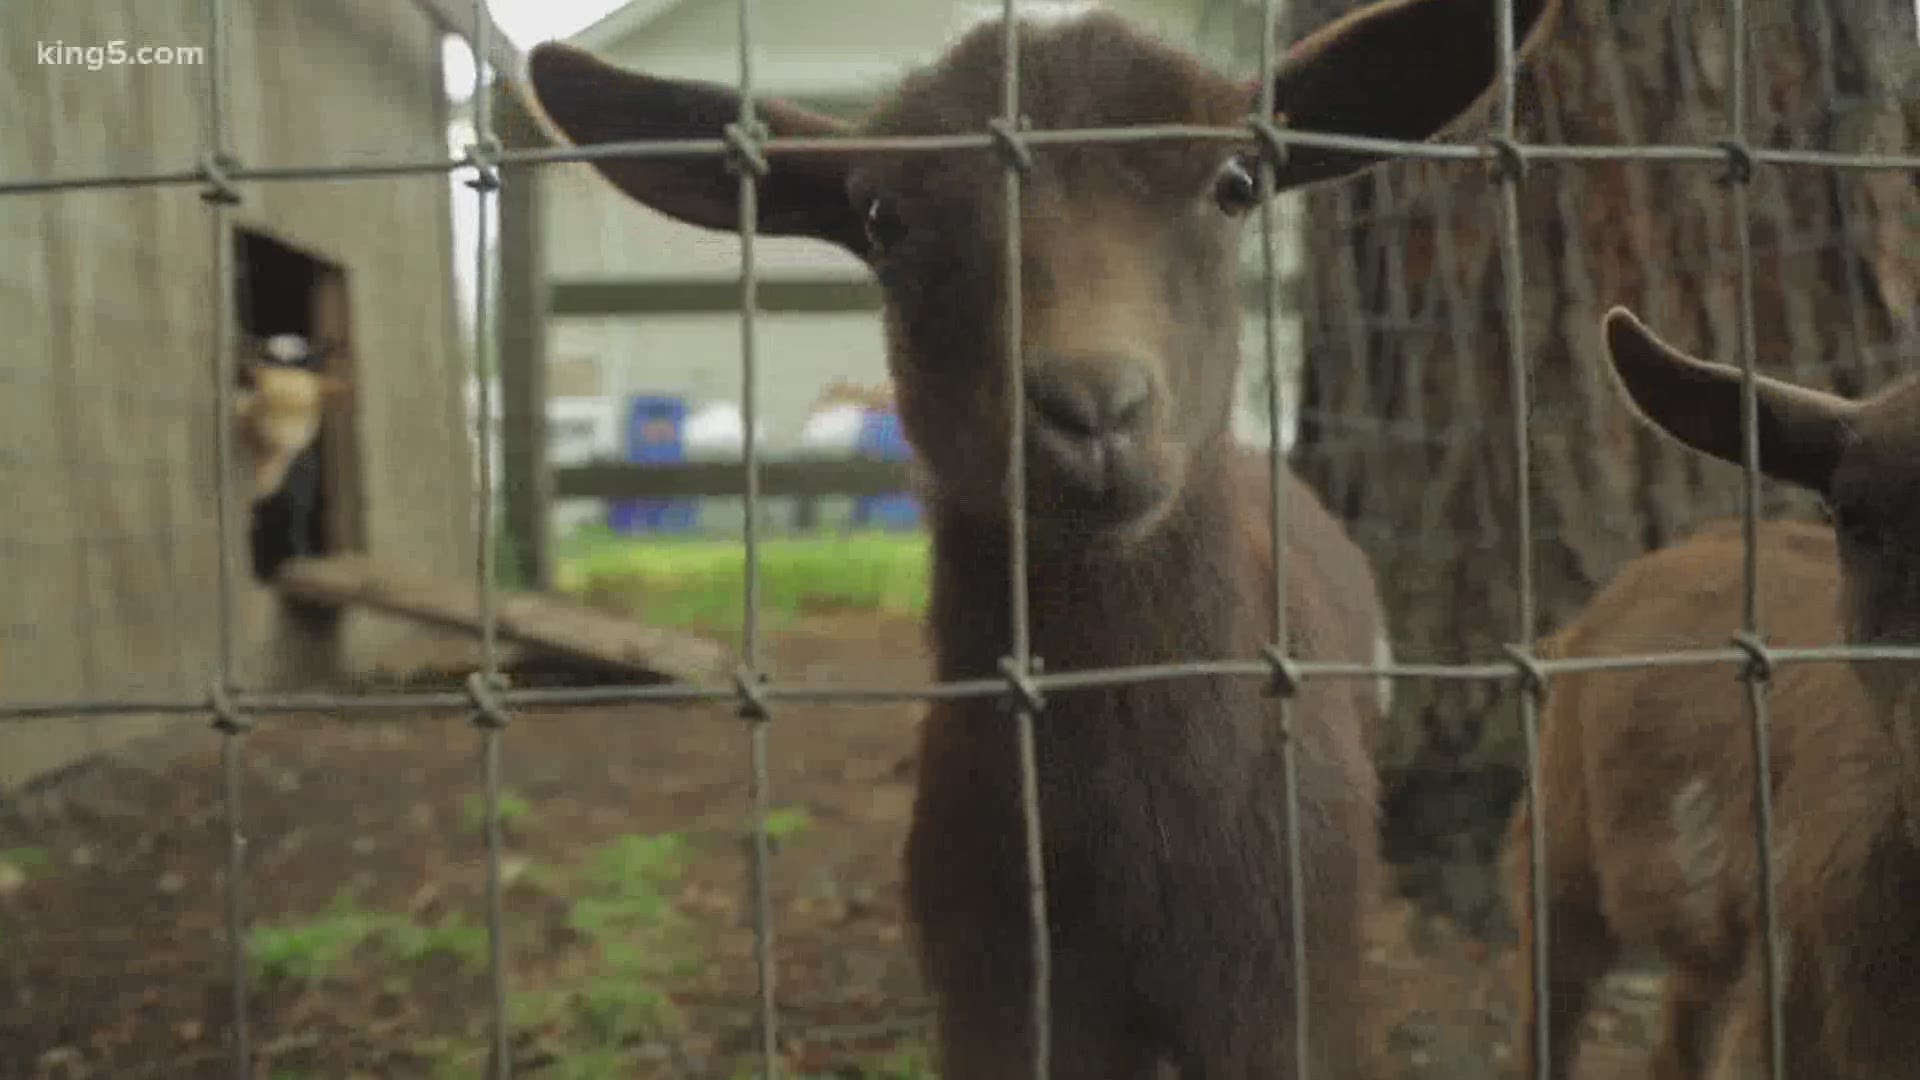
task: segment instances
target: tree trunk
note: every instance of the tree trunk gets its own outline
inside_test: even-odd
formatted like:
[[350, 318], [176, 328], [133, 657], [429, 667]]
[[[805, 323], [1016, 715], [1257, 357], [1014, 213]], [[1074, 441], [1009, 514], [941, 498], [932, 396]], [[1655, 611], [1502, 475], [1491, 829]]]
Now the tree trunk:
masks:
[[[1739, 513], [1739, 469], [1690, 457], [1634, 426], [1606, 380], [1599, 323], [1609, 305], [1626, 303], [1667, 339], [1706, 357], [1738, 362], [1737, 235], [1721, 166], [1534, 163], [1520, 186], [1526, 360], [1529, 370], [1538, 623], [1519, 626], [1515, 583], [1517, 490], [1495, 188], [1482, 167], [1404, 162], [1306, 195], [1307, 271], [1300, 286], [1307, 346], [1298, 463], [1376, 560], [1401, 659], [1483, 660], [1565, 622], [1628, 558], [1678, 537], [1706, 517]], [[1904, 172], [1758, 167], [1751, 185], [1756, 337], [1762, 369], [1852, 393], [1880, 386], [1917, 356], [1915, 297], [1920, 285], [1920, 177]], [[1581, 144], [1711, 144], [1727, 136], [1729, 85], [1723, 2], [1662, 4], [1567, 0], [1549, 39], [1521, 73], [1521, 141]], [[1524, 772], [1514, 694], [1492, 685], [1403, 681], [1381, 763], [1390, 794], [1388, 847], [1410, 888], [1483, 929], [1499, 925], [1499, 908], [1487, 870]], [[1901, 0], [1776, 0], [1749, 4], [1751, 145], [1910, 154], [1920, 134], [1920, 77], [1912, 8]], [[1291, 25], [1310, 29], [1353, 5], [1346, 0], [1296, 0]], [[1767, 512], [1805, 512], [1812, 506], [1769, 485]], [[1451, 137], [1470, 141], [1492, 130], [1486, 107]]]

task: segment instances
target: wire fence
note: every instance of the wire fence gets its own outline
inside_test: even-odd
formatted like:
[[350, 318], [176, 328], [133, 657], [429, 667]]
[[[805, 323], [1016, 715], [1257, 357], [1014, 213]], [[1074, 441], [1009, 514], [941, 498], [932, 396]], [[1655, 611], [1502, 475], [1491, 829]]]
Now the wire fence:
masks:
[[[1032, 942], [1032, 1077], [1050, 1075], [1050, 958], [1034, 731], [1048, 695], [1174, 679], [1231, 677], [1272, 681], [1285, 720], [1289, 691], [1307, 680], [1369, 678], [1488, 684], [1519, 693], [1530, 799], [1538, 808], [1538, 716], [1549, 682], [1570, 673], [1733, 664], [1743, 673], [1757, 777], [1768, 776], [1769, 674], [1788, 664], [1920, 660], [1920, 650], [1889, 647], [1772, 648], [1763, 636], [1755, 554], [1760, 507], [1751, 185], [1758, 169], [1920, 172], [1920, 156], [1750, 146], [1746, 0], [1727, 0], [1725, 49], [1731, 68], [1723, 137], [1710, 145], [1561, 145], [1518, 140], [1513, 0], [1499, 0], [1495, 22], [1499, 61], [1494, 135], [1477, 145], [1417, 143], [1297, 132], [1274, 122], [1276, 1], [1262, 3], [1260, 111], [1243, 126], [1028, 131], [1022, 124], [1016, 4], [1005, 0], [1001, 115], [979, 134], [928, 137], [821, 139], [767, 138], [754, 110], [755, 0], [738, 2], [740, 116], [716, 139], [506, 150], [495, 136], [486, 63], [475, 63], [473, 145], [461, 156], [370, 163], [249, 165], [235, 160], [228, 144], [228, 0], [205, 0], [206, 140], [198, 168], [142, 174], [0, 178], [0, 195], [183, 185], [202, 189], [218, 281], [208, 313], [217, 330], [210, 372], [218, 416], [229, 416], [234, 383], [233, 210], [252, 183], [467, 172], [481, 199], [473, 318], [480, 356], [493, 319], [487, 204], [501, 190], [501, 167], [644, 157], [725, 156], [738, 176], [744, 444], [746, 593], [739, 668], [731, 683], [515, 689], [503, 684], [497, 640], [491, 380], [479, 384], [475, 587], [481, 609], [482, 661], [462, 692], [254, 694], [236, 687], [233, 450], [228, 424], [216, 423], [218, 658], [204, 695], [0, 703], [0, 721], [134, 714], [209, 716], [220, 735], [228, 865], [225, 906], [233, 1016], [229, 1045], [234, 1076], [252, 1076], [247, 953], [247, 833], [240, 779], [247, 732], [257, 717], [297, 712], [374, 713], [462, 707], [472, 713], [486, 810], [486, 897], [492, 1015], [490, 1072], [502, 1080], [512, 1075], [502, 888], [502, 748], [515, 710], [640, 703], [732, 702], [748, 728], [753, 828], [753, 918], [761, 1075], [780, 1074], [774, 923], [770, 902], [768, 729], [782, 704], [1003, 699], [1016, 714]], [[755, 252], [758, 180], [773, 157], [971, 150], [996, 154], [1003, 168], [1009, 356], [1020, 353], [1021, 200], [1030, 151], [1047, 146], [1248, 140], [1262, 146], [1259, 182], [1270, 195], [1278, 167], [1293, 148], [1340, 150], [1490, 169], [1494, 181], [1511, 415], [1511, 466], [1519, 477], [1511, 642], [1496, 657], [1457, 663], [1338, 663], [1297, 660], [1288, 651], [1286, 572], [1276, 572], [1274, 642], [1258, 657], [1218, 657], [1119, 669], [1042, 671], [1029, 637], [1024, 423], [1010, 425], [1010, 626], [1000, 676], [920, 685], [781, 683], [763, 670], [757, 553], [760, 529]], [[1723, 170], [1734, 246], [1744, 440], [1742, 631], [1727, 647], [1599, 657], [1537, 658], [1530, 644], [1538, 622], [1533, 522], [1532, 370], [1524, 347], [1527, 319], [1520, 191], [1533, 164], [1655, 163]], [[1259, 211], [1266, 288], [1262, 316], [1271, 440], [1273, 560], [1284, 569], [1287, 513], [1281, 428], [1290, 392], [1281, 372], [1275, 209], [1269, 198]], [[1756, 786], [1758, 889], [1764, 915], [1771, 1076], [1784, 1076], [1783, 975], [1774, 906], [1769, 785]], [[1295, 970], [1306, 968], [1296, 764], [1290, 739], [1283, 744], [1287, 873]], [[1547, 940], [1541, 857], [1549, 834], [1546, 814], [1531, 816], [1534, 942]], [[1310, 1076], [1307, 982], [1298, 978], [1292, 1005], [1297, 1077]], [[1536, 1041], [1547, 1039], [1549, 950], [1532, 954]], [[491, 23], [485, 0], [474, 0], [474, 55], [487, 58]], [[1012, 416], [1022, 418], [1024, 386], [1015, 367], [1008, 374]]]

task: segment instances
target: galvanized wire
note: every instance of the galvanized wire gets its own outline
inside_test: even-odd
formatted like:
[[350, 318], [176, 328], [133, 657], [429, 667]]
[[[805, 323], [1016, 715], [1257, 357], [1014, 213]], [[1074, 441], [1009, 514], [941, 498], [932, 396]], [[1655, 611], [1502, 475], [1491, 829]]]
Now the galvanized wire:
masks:
[[738, 230], [740, 238], [740, 310], [744, 486], [742, 668], [738, 681], [742, 716], [749, 720], [750, 791], [753, 864], [751, 872], [758, 1013], [758, 1044], [763, 1079], [776, 1080], [779, 1074], [775, 955], [771, 892], [770, 849], [767, 821], [771, 808], [768, 711], [757, 691], [760, 681], [760, 583], [758, 558], [760, 485], [758, 449], [759, 381], [757, 340], [758, 276], [756, 249], [758, 218], [758, 182], [766, 167], [758, 146], [764, 137], [756, 113], [753, 45], [756, 9], [755, 0], [738, 0], [738, 121], [728, 140], [738, 178]]
[[1499, 0], [1494, 9], [1497, 65], [1496, 135], [1493, 141], [1496, 208], [1505, 314], [1506, 352], [1513, 434], [1512, 447], [1516, 501], [1515, 550], [1515, 636], [1508, 650], [1515, 663], [1529, 805], [1529, 902], [1534, 930], [1530, 938], [1531, 1000], [1520, 1005], [1532, 1011], [1535, 1073], [1538, 1080], [1550, 1077], [1550, 914], [1545, 889], [1546, 807], [1540, 795], [1539, 716], [1545, 681], [1531, 655], [1537, 620], [1534, 559], [1530, 368], [1525, 344], [1524, 289], [1525, 274], [1518, 189], [1526, 169], [1526, 158], [1517, 148], [1517, 43], [1514, 37], [1514, 0]]
[[1021, 815], [1028, 884], [1027, 907], [1030, 948], [1030, 1079], [1047, 1080], [1051, 1073], [1052, 1041], [1051, 1018], [1052, 953], [1049, 927], [1034, 711], [1040, 697], [1029, 690], [1036, 665], [1031, 646], [1028, 579], [1027, 490], [1027, 425], [1023, 354], [1022, 182], [1031, 161], [1020, 105], [1020, 39], [1015, 0], [1003, 0], [1001, 116], [990, 137], [1000, 154], [1003, 171], [1003, 274], [1005, 281], [1004, 333], [1008, 414], [1007, 496], [1010, 648], [1000, 667], [1007, 678], [1007, 700], [1014, 713]]
[[216, 518], [215, 665], [208, 709], [220, 738], [222, 814], [228, 832], [224, 916], [227, 945], [231, 1018], [228, 1044], [236, 1077], [250, 1076], [252, 1066], [246, 877], [247, 842], [243, 825], [241, 737], [247, 725], [244, 716], [229, 705], [235, 679], [236, 629], [233, 537], [238, 529], [232, 487], [234, 466], [233, 431], [236, 333], [234, 230], [230, 210], [240, 196], [224, 177], [229, 161], [228, 11], [225, 0], [206, 0], [207, 58], [206, 96], [207, 124], [202, 160], [207, 185], [201, 194], [209, 212], [214, 282], [210, 309], [214, 413]]
[[1744, 140], [1748, 129], [1749, 51], [1745, 0], [1727, 0], [1726, 52], [1729, 60], [1727, 180], [1736, 246], [1739, 366], [1741, 371], [1742, 470], [1743, 474], [1742, 524], [1743, 556], [1741, 645], [1754, 652], [1744, 678], [1752, 748], [1757, 888], [1762, 912], [1763, 980], [1767, 1004], [1767, 1058], [1770, 1080], [1785, 1079], [1784, 984], [1774, 869], [1770, 690], [1770, 666], [1762, 632], [1760, 594], [1759, 519], [1761, 513], [1760, 450], [1750, 187], [1754, 168]]
[[[1514, 143], [1522, 158], [1529, 163], [1625, 163], [1711, 166], [1725, 164], [1726, 150], [1712, 146], [1659, 144], [1574, 144]], [[761, 149], [770, 157], [815, 154], [847, 155], [933, 153], [994, 148], [994, 135], [963, 135], [868, 137], [788, 137], [768, 140]], [[583, 146], [503, 150], [496, 159], [500, 166], [547, 165], [613, 159], [697, 158], [725, 154], [728, 145], [720, 138], [601, 143]], [[448, 173], [472, 164], [465, 156], [374, 161], [349, 165], [321, 163], [235, 168], [224, 175], [232, 181], [281, 182], [344, 180]], [[1488, 146], [1441, 142], [1419, 142], [1281, 129], [1283, 145], [1359, 153], [1413, 161], [1491, 161], [1497, 153]], [[1245, 143], [1246, 128], [1160, 124], [1125, 127], [1054, 129], [1022, 133], [1026, 145], [1127, 145], [1179, 141]], [[64, 193], [85, 190], [193, 185], [209, 180], [205, 167], [132, 174], [90, 174], [0, 180], [0, 195]], [[1756, 165], [1850, 172], [1920, 172], [1920, 154], [1852, 153], [1780, 147], [1751, 147], [1750, 153]]]
[[1283, 835], [1292, 983], [1291, 1018], [1295, 1076], [1303, 1080], [1311, 1076], [1311, 993], [1306, 950], [1305, 901], [1297, 745], [1292, 733], [1293, 699], [1299, 684], [1293, 677], [1288, 605], [1288, 473], [1283, 429], [1287, 380], [1282, 379], [1279, 356], [1279, 279], [1275, 220], [1278, 173], [1286, 145], [1277, 138], [1276, 79], [1276, 0], [1262, 0], [1257, 113], [1249, 129], [1264, 145], [1258, 164], [1260, 242], [1262, 269], [1261, 317], [1269, 433], [1270, 559], [1273, 575], [1273, 633], [1268, 655], [1277, 670], [1271, 685], [1278, 690], [1276, 705], [1281, 734]]
[[512, 1075], [511, 1022], [506, 981], [502, 803], [503, 775], [502, 738], [510, 716], [496, 698], [500, 682], [496, 577], [494, 445], [496, 440], [493, 404], [498, 365], [491, 332], [493, 263], [489, 253], [490, 215], [500, 185], [499, 144], [492, 127], [491, 88], [488, 72], [491, 19], [486, 0], [473, 0], [474, 15], [472, 104], [473, 138], [465, 159], [475, 172], [468, 185], [475, 192], [475, 267], [473, 309], [473, 364], [475, 377], [478, 468], [475, 516], [475, 573], [481, 641], [481, 665], [467, 687], [474, 703], [473, 722], [479, 731], [484, 806], [485, 886], [491, 1033], [490, 1070], [495, 1080], [510, 1080]]
[[[793, 683], [763, 682], [755, 693], [765, 701], [815, 705], [877, 705], [1005, 697], [1009, 684], [1004, 677], [890, 685], [824, 680]], [[505, 689], [495, 695], [505, 707], [552, 712], [628, 704], [681, 704], [738, 702], [743, 696], [738, 684], [678, 683]], [[297, 715], [324, 712], [371, 715], [461, 710], [473, 706], [471, 694], [448, 691], [414, 691], [398, 693], [237, 693], [232, 705], [249, 716]], [[1219, 659], [1033, 674], [1026, 681], [1037, 692], [1049, 695], [1192, 678], [1272, 679], [1275, 667], [1266, 660]], [[0, 702], [0, 723], [145, 715], [175, 716], [208, 714], [213, 708], [212, 697], [95, 698]], [[1322, 679], [1383, 679], [1454, 682], [1512, 682], [1516, 666], [1510, 658], [1497, 662], [1375, 664], [1320, 661], [1293, 661], [1290, 674], [1301, 682]], [[1532, 665], [1546, 676], [1725, 665], [1739, 672], [1751, 658], [1750, 651], [1730, 647], [1535, 659]], [[1833, 646], [1768, 648], [1768, 659], [1775, 668], [1799, 664], [1920, 663], [1920, 646]]]

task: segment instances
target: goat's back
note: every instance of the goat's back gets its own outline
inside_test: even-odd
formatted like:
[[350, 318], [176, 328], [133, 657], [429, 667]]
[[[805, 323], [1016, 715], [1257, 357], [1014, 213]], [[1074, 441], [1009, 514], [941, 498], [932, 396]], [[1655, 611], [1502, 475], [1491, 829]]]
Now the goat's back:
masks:
[[[1567, 674], [1554, 677], [1542, 719], [1541, 783], [1547, 812], [1549, 873], [1592, 878], [1606, 924], [1624, 945], [1657, 948], [1675, 963], [1719, 971], [1738, 964], [1759, 923], [1751, 738], [1744, 689], [1732, 663]], [[1785, 664], [1775, 671], [1770, 699], [1777, 859], [1808, 849], [1812, 835], [1826, 835], [1820, 844], [1844, 843], [1849, 824], [1875, 818], [1858, 803], [1884, 794], [1886, 743], [1866, 720], [1866, 702], [1850, 671], [1840, 664]], [[1725, 647], [1742, 625], [1742, 536], [1737, 522], [1714, 522], [1678, 543], [1629, 563], [1541, 652], [1558, 657], [1625, 655]], [[1760, 605], [1765, 637], [1775, 647], [1839, 643], [1837, 549], [1830, 530], [1803, 522], [1771, 522], [1760, 530]], [[1524, 850], [1518, 821], [1510, 856]]]

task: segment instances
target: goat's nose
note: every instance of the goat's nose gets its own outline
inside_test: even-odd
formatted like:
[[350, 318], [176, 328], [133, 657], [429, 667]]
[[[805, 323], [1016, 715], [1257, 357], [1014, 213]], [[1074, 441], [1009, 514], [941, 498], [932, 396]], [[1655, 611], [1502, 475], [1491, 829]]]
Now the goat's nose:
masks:
[[1145, 420], [1152, 386], [1145, 364], [1133, 360], [1104, 357], [1046, 357], [1030, 364], [1024, 377], [1027, 396], [1035, 416], [1063, 435], [1076, 439], [1104, 439], [1130, 433]]

